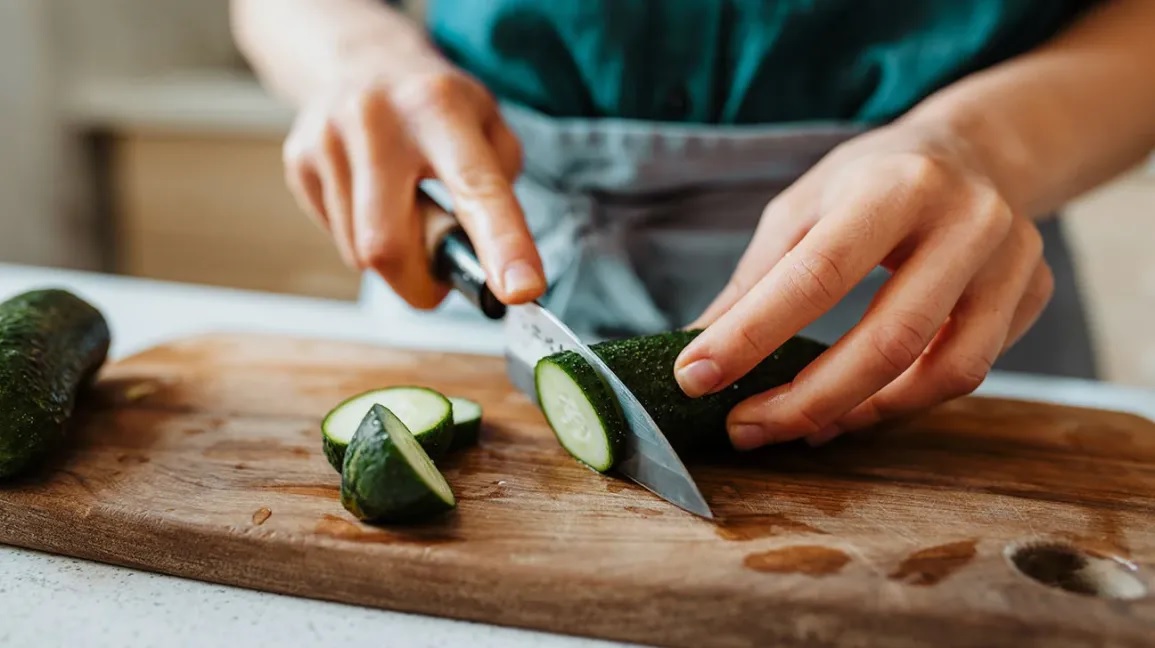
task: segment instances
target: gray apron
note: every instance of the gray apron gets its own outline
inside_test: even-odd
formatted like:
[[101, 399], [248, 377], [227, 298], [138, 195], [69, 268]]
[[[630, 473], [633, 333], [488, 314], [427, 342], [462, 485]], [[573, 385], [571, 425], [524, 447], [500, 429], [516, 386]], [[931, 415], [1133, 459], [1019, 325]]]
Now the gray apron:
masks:
[[[616, 120], [555, 119], [518, 106], [505, 105], [504, 115], [523, 143], [526, 168], [515, 189], [542, 256], [550, 288], [542, 301], [587, 340], [595, 340], [669, 330], [693, 322], [725, 285], [749, 241], [765, 204], [839, 143], [863, 131], [843, 124], [740, 126], [723, 127]], [[1041, 224], [1047, 258], [1055, 274], [1056, 295], [1033, 329], [997, 363], [996, 369], [1092, 378], [1096, 375], [1092, 347], [1069, 253], [1056, 218]], [[831, 311], [800, 333], [831, 344], [857, 323], [888, 274], [880, 269], [870, 275]], [[375, 276], [367, 275], [364, 284], [363, 300], [375, 311], [407, 307]], [[431, 316], [481, 322], [483, 317], [455, 294]]]

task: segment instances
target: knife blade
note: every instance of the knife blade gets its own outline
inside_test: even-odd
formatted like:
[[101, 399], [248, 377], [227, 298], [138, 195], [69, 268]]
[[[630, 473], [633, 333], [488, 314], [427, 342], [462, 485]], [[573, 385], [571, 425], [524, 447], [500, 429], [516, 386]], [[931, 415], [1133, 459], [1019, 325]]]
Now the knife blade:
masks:
[[511, 382], [538, 406], [533, 371], [538, 360], [555, 352], [572, 351], [582, 356], [607, 383], [618, 400], [627, 423], [627, 431], [622, 457], [615, 465], [613, 470], [680, 508], [707, 519], [713, 519], [712, 511], [691, 475], [643, 405], [596, 353], [557, 317], [537, 302], [506, 306], [489, 290], [484, 271], [464, 230], [449, 211], [423, 189], [419, 188], [418, 205], [425, 222], [426, 239], [435, 276], [450, 284], [491, 319], [501, 319], [506, 340], [506, 368]]

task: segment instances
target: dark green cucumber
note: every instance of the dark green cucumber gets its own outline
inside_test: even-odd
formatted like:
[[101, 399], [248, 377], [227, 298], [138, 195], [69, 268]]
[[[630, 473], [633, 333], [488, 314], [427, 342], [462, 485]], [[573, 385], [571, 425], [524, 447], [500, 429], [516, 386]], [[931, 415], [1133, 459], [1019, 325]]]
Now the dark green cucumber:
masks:
[[477, 444], [479, 439], [483, 412], [480, 404], [472, 400], [457, 396], [449, 396], [453, 411], [453, 422], [454, 430], [450, 451], [456, 451]]
[[[674, 364], [679, 354], [702, 331], [691, 330], [670, 332], [594, 344], [592, 349], [636, 396], [679, 454], [706, 452], [729, 447], [725, 423], [729, 412], [740, 402], [752, 396], [787, 383], [828, 348], [825, 344], [800, 336], [791, 338], [746, 375], [725, 390], [698, 398], [690, 398], [683, 393], [674, 376]], [[585, 360], [575, 352], [566, 351], [543, 358], [535, 367], [538, 400], [560, 442], [572, 454], [595, 469], [603, 472], [612, 466], [627, 428], [619, 406], [609, 387]], [[582, 412], [596, 412], [596, 427], [589, 417], [581, 417]], [[593, 439], [600, 439], [605, 451], [597, 450]]]
[[388, 409], [373, 403], [347, 447], [341, 472], [342, 476], [341, 499], [343, 506], [356, 517], [366, 522], [393, 522], [414, 521], [440, 515], [456, 507], [456, 500], [451, 488], [420, 444], [401, 420]]
[[573, 456], [600, 473], [609, 470], [617, 459], [626, 428], [620, 407], [609, 386], [586, 360], [575, 352], [563, 352], [541, 359], [535, 367], [535, 387], [541, 408], [561, 445]]
[[107, 322], [96, 308], [69, 292], [57, 289], [44, 289], [21, 294], [0, 304], [0, 478], [14, 477], [33, 469], [64, 441], [66, 423], [72, 416], [79, 393], [87, 387], [107, 358], [111, 337]]
[[452, 408], [450, 401], [438, 392], [424, 387], [408, 386], [394, 386], [361, 393], [340, 403], [328, 413], [322, 424], [322, 447], [325, 455], [334, 468], [340, 472], [346, 447], [362, 420], [373, 404], [383, 405], [401, 419], [419, 441], [428, 454], [436, 460], [444, 456], [452, 443], [454, 434]]

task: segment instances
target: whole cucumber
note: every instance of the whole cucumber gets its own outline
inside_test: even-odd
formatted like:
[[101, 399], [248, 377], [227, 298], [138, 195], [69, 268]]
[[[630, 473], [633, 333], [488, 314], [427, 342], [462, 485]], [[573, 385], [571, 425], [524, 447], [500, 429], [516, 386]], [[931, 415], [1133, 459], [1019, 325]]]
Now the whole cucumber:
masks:
[[[590, 347], [634, 394], [679, 454], [693, 455], [728, 449], [729, 443], [725, 425], [730, 410], [747, 398], [789, 382], [828, 348], [825, 344], [802, 336], [793, 336], [750, 371], [727, 388], [699, 398], [689, 398], [681, 389], [674, 377], [674, 365], [679, 354], [702, 331], [698, 330], [680, 330], [599, 343]], [[618, 460], [627, 425], [613, 392], [582, 356], [573, 351], [562, 351], [541, 359], [535, 368], [538, 399], [551, 427], [564, 447], [577, 458], [599, 472], [607, 471]]]
[[43, 289], [20, 294], [0, 304], [0, 478], [15, 477], [33, 469], [64, 440], [66, 425], [73, 413], [78, 395], [91, 381], [106, 360], [110, 344], [110, 330], [103, 316], [95, 307], [73, 294], [62, 289]]

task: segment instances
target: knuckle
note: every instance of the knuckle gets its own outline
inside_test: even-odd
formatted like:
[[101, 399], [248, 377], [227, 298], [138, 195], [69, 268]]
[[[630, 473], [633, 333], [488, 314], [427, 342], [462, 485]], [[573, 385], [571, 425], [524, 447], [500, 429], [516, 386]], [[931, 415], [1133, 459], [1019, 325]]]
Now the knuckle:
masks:
[[856, 245], [868, 245], [870, 242], [878, 240], [877, 236], [878, 228], [878, 221], [879, 215], [875, 212], [869, 211], [856, 218], [849, 224], [848, 231]]
[[477, 200], [490, 201], [507, 197], [509, 190], [509, 184], [504, 175], [496, 170], [480, 166], [471, 165], [458, 170], [456, 181], [460, 185], [456, 191], [465, 197]]
[[312, 106], [306, 106], [294, 120], [288, 134], [285, 138], [282, 145], [282, 157], [285, 162], [306, 160], [317, 147], [328, 119], [328, 113], [324, 107]]
[[282, 169], [284, 178], [291, 187], [299, 182], [305, 173], [307, 168], [307, 158], [299, 153], [285, 150], [283, 153], [283, 162]]
[[360, 123], [371, 123], [381, 120], [386, 111], [386, 104], [380, 92], [375, 87], [370, 87], [352, 94], [348, 99], [347, 111]]
[[766, 204], [763, 208], [760, 217], [759, 225], [766, 221], [776, 213], [785, 212], [798, 211], [794, 206], [794, 200], [789, 187], [773, 196]]
[[1028, 286], [1024, 299], [1028, 306], [1040, 311], [1052, 299], [1055, 289], [1055, 281], [1053, 273], [1047, 263], [1042, 263]]
[[875, 354], [893, 371], [902, 372], [912, 365], [924, 351], [934, 333], [934, 323], [928, 316], [914, 313], [905, 313], [891, 318], [891, 321], [877, 328], [870, 341]]
[[723, 289], [721, 294], [731, 295], [736, 297], [747, 294], [751, 288], [751, 284], [746, 280], [740, 269], [732, 275]]
[[306, 165], [310, 157], [311, 143], [309, 139], [299, 130], [294, 130], [283, 142], [281, 154], [283, 165], [290, 170], [299, 170]]
[[398, 89], [395, 95], [395, 101], [407, 112], [417, 114], [428, 113], [443, 114], [449, 111], [461, 101], [465, 83], [459, 75], [448, 72], [439, 72], [421, 78]]
[[978, 231], [987, 236], [998, 237], [1004, 236], [1014, 223], [1014, 217], [1013, 212], [1009, 205], [997, 190], [988, 186], [983, 186], [973, 192], [971, 208], [969, 212], [974, 222], [978, 227]]
[[315, 136], [312, 140], [309, 147], [309, 155], [322, 162], [326, 160], [331, 161], [342, 153], [343, 143], [339, 127], [333, 119], [326, 119], [319, 127]]
[[860, 407], [860, 417], [855, 427], [862, 428], [877, 423], [890, 417], [893, 415], [893, 409], [889, 407], [884, 398], [875, 397], [865, 400]]
[[768, 346], [762, 338], [762, 334], [753, 324], [747, 323], [742, 323], [737, 328], [737, 332], [750, 354], [757, 358], [762, 358], [768, 356], [773, 349], [767, 349]]
[[397, 237], [388, 235], [384, 233], [379, 233], [374, 235], [359, 237], [356, 250], [359, 261], [367, 267], [373, 268], [386, 277], [393, 277], [398, 275], [403, 266], [406, 249], [404, 242]]
[[824, 418], [813, 412], [809, 406], [803, 404], [796, 407], [793, 412], [786, 422], [788, 428], [795, 432], [800, 436], [808, 436], [817, 433], [825, 428]]
[[1030, 223], [1024, 222], [1021, 227], [1017, 228], [1024, 249], [1023, 254], [1030, 259], [1040, 259], [1043, 257], [1044, 243], [1042, 236], [1037, 227]]
[[959, 354], [950, 359], [941, 375], [940, 379], [944, 396], [950, 398], [962, 396], [972, 393], [984, 382], [993, 365], [993, 360], [982, 356], [971, 354]]
[[845, 287], [845, 277], [838, 263], [831, 257], [821, 252], [816, 251], [795, 260], [786, 276], [786, 296], [795, 306], [810, 312], [823, 312], [835, 303]]
[[291, 137], [286, 139], [282, 147], [282, 162], [284, 167], [291, 170], [301, 166], [305, 158], [302, 145]]
[[902, 182], [918, 191], [931, 191], [944, 185], [949, 177], [950, 173], [945, 163], [930, 154], [922, 153], [907, 153], [899, 156], [896, 161], [896, 172], [898, 177]]

